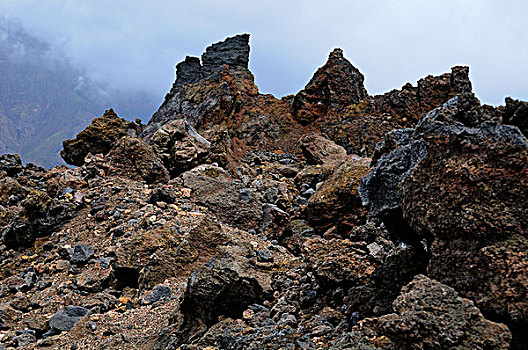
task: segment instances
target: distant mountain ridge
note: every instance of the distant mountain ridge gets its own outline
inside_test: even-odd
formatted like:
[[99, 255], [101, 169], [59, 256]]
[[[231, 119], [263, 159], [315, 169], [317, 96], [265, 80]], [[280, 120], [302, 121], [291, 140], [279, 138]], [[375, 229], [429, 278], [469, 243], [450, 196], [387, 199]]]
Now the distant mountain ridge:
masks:
[[62, 140], [73, 136], [90, 123], [92, 119], [110, 107], [116, 108], [123, 117], [134, 118], [138, 116], [149, 117], [158, 105], [158, 101], [147, 94], [129, 94], [119, 93], [103, 87], [87, 78], [83, 71], [73, 66], [46, 43], [30, 35], [19, 25], [0, 18], [0, 153], [19, 153], [24, 162], [30, 162], [46, 167], [64, 163], [59, 155]]

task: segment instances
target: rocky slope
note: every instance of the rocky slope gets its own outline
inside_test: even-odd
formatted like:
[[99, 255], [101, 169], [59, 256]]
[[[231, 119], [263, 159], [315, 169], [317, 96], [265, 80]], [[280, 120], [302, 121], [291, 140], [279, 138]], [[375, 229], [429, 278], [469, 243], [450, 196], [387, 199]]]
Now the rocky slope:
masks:
[[177, 66], [177, 78], [166, 99], [147, 125], [125, 121], [109, 110], [73, 139], [64, 141], [61, 156], [76, 168], [56, 167], [48, 171], [32, 165], [22, 166], [17, 155], [0, 156], [0, 225], [2, 232], [0, 283], [0, 342], [4, 348], [84, 349], [524, 349], [528, 344], [524, 330], [528, 325], [528, 274], [527, 237], [528, 143], [525, 137], [528, 103], [507, 99], [504, 107], [483, 106], [471, 92], [467, 67], [454, 67], [450, 72], [377, 96], [370, 96], [363, 86], [363, 76], [337, 48], [300, 93], [280, 99], [259, 93], [249, 68], [249, 35], [239, 35], [209, 46], [201, 58], [189, 57]]

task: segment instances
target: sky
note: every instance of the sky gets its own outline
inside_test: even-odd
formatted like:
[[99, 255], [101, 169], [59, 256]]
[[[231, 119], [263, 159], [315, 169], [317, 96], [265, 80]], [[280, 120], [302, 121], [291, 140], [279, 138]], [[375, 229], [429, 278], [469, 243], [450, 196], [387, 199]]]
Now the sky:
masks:
[[87, 68], [93, 78], [123, 89], [144, 90], [163, 98], [175, 79], [175, 65], [189, 55], [199, 56], [211, 44], [238, 33], [251, 33], [250, 66], [260, 91], [280, 97], [301, 90], [335, 47], [342, 48], [346, 57], [366, 76], [365, 85], [371, 96], [403, 86], [407, 82], [414, 83], [425, 75], [446, 73], [454, 65], [469, 65], [474, 91], [483, 102], [495, 105], [503, 104], [506, 96], [528, 100], [528, 0], [406, 0], [288, 1], [192, 0], [0, 0], [0, 15], [19, 22], [32, 34], [47, 41], [73, 63]]

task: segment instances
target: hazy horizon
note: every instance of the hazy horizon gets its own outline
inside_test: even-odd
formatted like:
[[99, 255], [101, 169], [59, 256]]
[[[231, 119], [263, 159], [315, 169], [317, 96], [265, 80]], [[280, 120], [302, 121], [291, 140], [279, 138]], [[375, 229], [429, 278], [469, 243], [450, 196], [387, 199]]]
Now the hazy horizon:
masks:
[[460, 1], [424, 2], [413, 0], [398, 4], [387, 1], [366, 4], [359, 1], [336, 1], [324, 4], [308, 0], [299, 5], [289, 2], [272, 1], [256, 5], [236, 0], [221, 2], [199, 1], [179, 6], [171, 1], [155, 0], [146, 5], [140, 1], [114, 1], [94, 0], [87, 3], [68, 1], [2, 0], [0, 13], [9, 20], [18, 22], [31, 34], [49, 43], [51, 48], [65, 53], [69, 61], [86, 69], [91, 78], [118, 88], [147, 92], [162, 99], [174, 80], [174, 66], [188, 55], [200, 56], [207, 46], [239, 33], [251, 33], [250, 67], [261, 92], [273, 94], [278, 97], [295, 93], [303, 88], [334, 47], [342, 47], [345, 55], [365, 76], [365, 84], [370, 95], [383, 93], [428, 75], [449, 72], [454, 65], [469, 65], [474, 90], [483, 103], [502, 104], [506, 96], [528, 100], [528, 48], [525, 43], [528, 32], [528, 26], [523, 17], [528, 11], [528, 4], [518, 1]]

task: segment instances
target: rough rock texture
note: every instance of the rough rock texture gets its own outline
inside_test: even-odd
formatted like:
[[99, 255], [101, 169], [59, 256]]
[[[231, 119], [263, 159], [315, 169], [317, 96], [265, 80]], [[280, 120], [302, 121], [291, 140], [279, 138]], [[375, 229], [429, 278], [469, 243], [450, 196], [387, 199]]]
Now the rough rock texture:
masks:
[[242, 183], [233, 179], [226, 171], [213, 165], [202, 165], [182, 174], [180, 178], [182, 186], [191, 189], [190, 199], [196, 203], [208, 207], [223, 222], [228, 222], [236, 227], [248, 230], [259, 228], [262, 217], [262, 205], [259, 201], [259, 194], [253, 189], [247, 187]]
[[296, 95], [293, 101], [292, 108], [293, 114], [296, 120], [303, 124], [309, 124], [325, 116], [329, 113], [340, 112], [347, 106], [354, 103], [358, 103], [369, 95], [363, 85], [364, 81], [364, 77], [359, 70], [343, 57], [343, 53], [341, 49], [334, 49], [330, 54], [326, 63], [323, 67], [319, 68], [305, 88]]
[[173, 177], [178, 175], [199, 165], [205, 161], [209, 153], [210, 143], [198, 133], [189, 123], [184, 120], [177, 120], [167, 123], [162, 127], [150, 138], [149, 143], [160, 157], [163, 163]]
[[401, 293], [392, 305], [396, 314], [388, 314], [375, 320], [377, 332], [390, 338], [397, 348], [416, 349], [508, 349], [511, 338], [511, 333], [505, 325], [492, 322], [484, 318], [479, 310], [472, 301], [460, 297], [455, 290], [423, 275], [417, 275], [413, 281], [403, 288]]
[[319, 187], [310, 198], [306, 207], [306, 216], [310, 224], [321, 233], [333, 225], [339, 225], [339, 231], [346, 231], [347, 228], [365, 223], [366, 217], [366, 213], [362, 206], [360, 197], [357, 191], [361, 178], [367, 175], [369, 171], [369, 160], [361, 159], [348, 159], [341, 167], [336, 170], [334, 174]]
[[[253, 85], [253, 76], [248, 68], [249, 60], [249, 34], [244, 34], [228, 38], [224, 41], [210, 45], [202, 55], [201, 64], [199, 58], [186, 57], [185, 61], [177, 65], [177, 78], [171, 90], [167, 95], [161, 107], [153, 116], [145, 130], [144, 135], [149, 136], [167, 122], [174, 119], [174, 114], [184, 118], [193, 126], [199, 125], [205, 122], [203, 115], [208, 114], [207, 122], [213, 122], [221, 118], [232, 110], [235, 97], [232, 84], [233, 80], [241, 81], [248, 80], [250, 86]], [[185, 84], [192, 84], [184, 88]], [[227, 71], [229, 76], [224, 75]], [[207, 85], [202, 83], [208, 81]]]
[[[372, 215], [382, 217], [391, 231], [408, 240], [426, 240], [431, 254], [427, 272], [434, 278], [453, 287], [464, 296], [472, 298], [487, 316], [510, 325], [516, 342], [523, 342], [524, 333], [516, 331], [527, 324], [526, 309], [523, 305], [528, 288], [525, 271], [526, 257], [522, 252], [526, 237], [528, 203], [524, 194], [527, 190], [528, 142], [516, 127], [493, 124], [494, 113], [489, 113], [470, 95], [463, 95], [422, 116], [411, 138], [400, 138], [404, 146], [394, 142], [396, 149], [380, 157], [370, 175], [363, 181], [360, 191]], [[500, 283], [504, 289], [497, 289], [495, 277], [498, 270], [504, 270]], [[517, 266], [511, 269], [505, 266]]]
[[319, 134], [314, 133], [310, 133], [299, 140], [301, 150], [308, 164], [316, 165], [317, 164], [322, 164], [329, 161], [335, 161], [344, 160], [346, 157], [346, 152], [343, 148], [332, 141]]
[[249, 260], [251, 251], [240, 247], [229, 247], [229, 253], [224, 253], [213, 259], [199, 270], [195, 271], [188, 282], [181, 306], [183, 319], [178, 331], [181, 335], [184, 342], [192, 342], [198, 335], [217, 322], [219, 316], [240, 317], [247, 306], [259, 301], [264, 297], [266, 293], [270, 293], [270, 280], [268, 275], [259, 272], [252, 267]]
[[103, 116], [94, 119], [91, 124], [87, 128], [77, 135], [75, 139], [67, 140], [63, 142], [63, 150], [61, 150], [61, 156], [67, 164], [79, 166], [84, 164], [84, 159], [88, 153], [96, 154], [100, 153], [105, 154], [111, 150], [113, 143], [124, 136], [137, 136], [140, 131], [138, 125], [118, 117], [116, 113], [111, 108], [105, 112]]
[[117, 141], [106, 157], [111, 167], [108, 172], [113, 175], [118, 175], [144, 181], [149, 184], [169, 181], [169, 173], [160, 159], [160, 153], [154, 151], [152, 147], [144, 142], [140, 139], [133, 137], [125, 136]]
[[439, 76], [429, 76], [419, 80], [416, 87], [408, 83], [399, 90], [393, 90], [385, 94], [370, 97], [357, 104], [350, 105], [340, 114], [327, 116], [321, 125], [321, 131], [338, 144], [344, 147], [348, 153], [353, 153], [364, 156], [371, 156], [377, 143], [383, 140], [384, 134], [394, 129], [405, 127], [413, 127], [421, 115], [439, 106], [458, 94], [471, 92], [472, 87], [469, 77], [469, 67], [453, 67], [450, 73], [446, 73]]
[[[336, 50], [303, 92], [280, 99], [259, 93], [247, 68], [249, 49], [247, 35], [241, 35], [209, 47], [200, 60], [188, 57], [178, 65], [176, 82], [143, 134], [141, 125], [125, 122], [111, 113], [94, 121], [76, 140], [67, 141], [67, 154], [80, 161], [78, 168], [56, 167], [48, 171], [30, 164], [23, 167], [17, 155], [0, 156], [0, 345], [30, 349], [375, 349], [422, 348], [526, 348], [528, 272], [526, 222], [527, 141], [520, 130], [525, 126], [525, 102], [509, 100], [501, 107], [482, 106], [471, 91], [467, 67], [454, 67], [451, 72], [378, 96], [367, 96], [362, 84], [362, 75]], [[66, 314], [72, 304], [87, 311], [84, 316]], [[69, 326], [63, 327], [54, 322], [61, 317]]]

